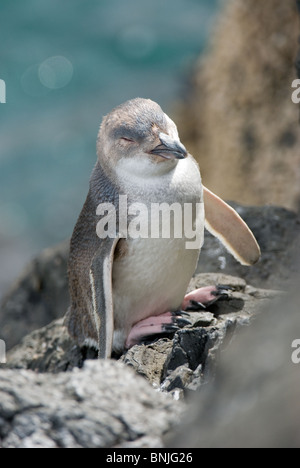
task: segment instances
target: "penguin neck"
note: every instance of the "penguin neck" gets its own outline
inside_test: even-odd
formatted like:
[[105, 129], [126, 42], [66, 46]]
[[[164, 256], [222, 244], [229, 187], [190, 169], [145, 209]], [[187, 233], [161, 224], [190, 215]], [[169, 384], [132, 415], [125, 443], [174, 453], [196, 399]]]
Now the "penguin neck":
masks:
[[115, 169], [117, 176], [121, 181], [125, 180], [129, 180], [131, 182], [134, 178], [136, 184], [144, 184], [145, 182], [150, 183], [156, 179], [161, 179], [161, 177], [168, 176], [173, 172], [177, 165], [178, 160], [165, 161], [161, 163], [156, 163], [151, 162], [149, 158], [123, 158], [118, 161]]
[[141, 201], [145, 202], [158, 201], [164, 201], [172, 203], [176, 201], [190, 202], [202, 200], [202, 191], [201, 178], [198, 166], [190, 154], [188, 157], [182, 160], [176, 160], [174, 165], [161, 163], [161, 164], [152, 165], [150, 172], [146, 172], [145, 167], [126, 163], [117, 164], [115, 170], [116, 184], [119, 188], [120, 192], [127, 194], [132, 201]]

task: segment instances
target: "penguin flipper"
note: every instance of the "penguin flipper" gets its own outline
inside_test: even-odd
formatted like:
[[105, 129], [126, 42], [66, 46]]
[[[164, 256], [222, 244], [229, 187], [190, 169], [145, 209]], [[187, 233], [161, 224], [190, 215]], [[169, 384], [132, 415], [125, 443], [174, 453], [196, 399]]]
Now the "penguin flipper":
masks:
[[112, 268], [115, 249], [120, 237], [102, 239], [101, 243], [92, 260], [90, 271], [90, 279], [92, 294], [94, 317], [97, 329], [99, 352], [99, 358], [108, 358], [111, 356], [113, 340], [114, 324], [113, 304], [112, 285]]
[[207, 230], [221, 241], [229, 252], [243, 265], [249, 266], [255, 264], [259, 259], [261, 254], [259, 246], [252, 232], [236, 211], [215, 194], [205, 187], [203, 187], [204, 193], [205, 221], [205, 226]]

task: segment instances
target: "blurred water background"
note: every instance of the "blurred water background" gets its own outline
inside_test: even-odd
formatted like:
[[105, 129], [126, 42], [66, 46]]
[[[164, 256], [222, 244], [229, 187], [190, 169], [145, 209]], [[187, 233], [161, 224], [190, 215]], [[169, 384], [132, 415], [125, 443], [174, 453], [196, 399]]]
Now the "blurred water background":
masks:
[[27, 261], [41, 249], [61, 241], [70, 236], [88, 190], [88, 180], [96, 158], [95, 143], [99, 125], [103, 115], [125, 100], [138, 96], [151, 98], [159, 102], [167, 112], [172, 108], [172, 104], [186, 92], [191, 72], [197, 58], [205, 48], [210, 30], [220, 5], [220, 0], [86, 0], [47, 0], [0, 0], [0, 78], [6, 82], [6, 103], [0, 106], [0, 296]]

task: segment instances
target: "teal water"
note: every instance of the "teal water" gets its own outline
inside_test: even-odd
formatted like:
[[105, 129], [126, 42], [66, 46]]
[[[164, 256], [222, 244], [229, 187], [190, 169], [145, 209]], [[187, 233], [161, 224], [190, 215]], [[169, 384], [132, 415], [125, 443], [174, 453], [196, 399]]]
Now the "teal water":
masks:
[[25, 240], [30, 253], [69, 237], [88, 190], [88, 179], [96, 159], [95, 148], [96, 137], [102, 116], [119, 103], [137, 96], [153, 98], [168, 111], [174, 101], [184, 94], [188, 86], [188, 78], [195, 60], [204, 49], [219, 4], [219, 0], [153, 0], [149, 1], [127, 0], [47, 0], [0, 0], [0, 78], [6, 82], [6, 104], [0, 104], [0, 239], [9, 238], [17, 243]]

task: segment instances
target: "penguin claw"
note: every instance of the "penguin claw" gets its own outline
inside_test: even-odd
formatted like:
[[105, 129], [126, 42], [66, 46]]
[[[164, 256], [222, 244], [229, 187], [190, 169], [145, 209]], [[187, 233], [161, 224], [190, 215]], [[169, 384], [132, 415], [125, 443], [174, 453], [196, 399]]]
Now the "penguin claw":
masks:
[[217, 298], [217, 300], [225, 300], [229, 298], [230, 296], [230, 291], [233, 291], [234, 289], [234, 288], [228, 285], [222, 285], [220, 284], [216, 286], [216, 290], [211, 292], [211, 294]]
[[172, 320], [172, 324], [163, 324], [162, 327], [163, 332], [175, 332], [182, 328], [186, 327], [184, 326], [192, 325], [192, 323], [188, 320], [181, 317], [180, 314], [176, 314], [176, 316], [173, 316]]
[[181, 310], [177, 311], [175, 311], [171, 312], [172, 316], [175, 317], [184, 317], [184, 316], [188, 317], [191, 315], [185, 311]]
[[216, 287], [220, 289], [223, 289], [229, 291], [227, 290], [233, 291], [236, 289], [233, 286], [221, 284], [218, 284]]
[[228, 300], [231, 296], [230, 292], [235, 289], [228, 285], [220, 284], [216, 286], [211, 286], [200, 288], [186, 295], [183, 302], [182, 307], [187, 311], [193, 311], [206, 310], [217, 301], [222, 300]]
[[175, 323], [178, 327], [183, 328], [188, 325], [192, 325], [192, 323], [188, 320], [183, 318], [179, 318], [175, 320]]
[[168, 325], [163, 325], [162, 328], [162, 332], [171, 333], [173, 333], [181, 329], [180, 328], [180, 327], [174, 324], [175, 325], [170, 325], [166, 324]]
[[190, 305], [185, 309], [188, 311], [194, 311], [205, 310], [208, 308], [202, 303], [194, 300], [190, 300]]

